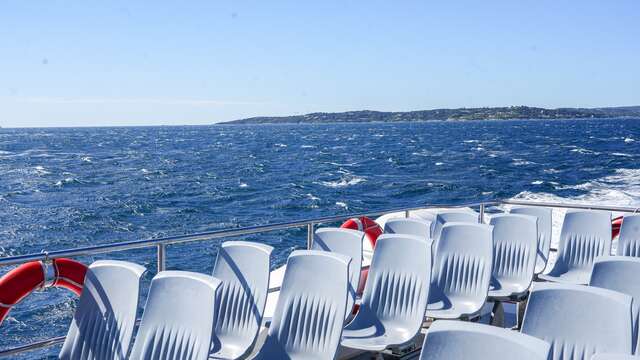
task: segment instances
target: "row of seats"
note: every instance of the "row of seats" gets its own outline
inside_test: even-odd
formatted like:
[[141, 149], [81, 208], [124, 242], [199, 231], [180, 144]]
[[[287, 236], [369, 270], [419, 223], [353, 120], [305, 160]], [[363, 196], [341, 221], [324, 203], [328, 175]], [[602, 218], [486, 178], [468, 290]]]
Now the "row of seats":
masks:
[[[253, 345], [261, 325], [268, 285], [271, 246], [249, 242], [235, 241], [222, 243], [213, 271], [213, 276], [185, 271], [161, 271], [152, 280], [142, 318], [131, 351], [129, 351], [136, 321], [141, 278], [146, 269], [139, 265], [124, 261], [104, 260], [95, 262], [89, 266], [77, 309], [59, 356], [60, 359], [198, 359], [216, 358], [231, 359], [245, 355]], [[293, 253], [294, 258], [301, 254]]]
[[[358, 349], [378, 351], [412, 341], [419, 332], [425, 315], [439, 319], [470, 318], [478, 312], [489, 296], [498, 299], [522, 297], [532, 281], [522, 287], [517, 280], [535, 271], [539, 246], [539, 219], [519, 214], [505, 214], [492, 217], [491, 225], [442, 221], [436, 241], [431, 241], [434, 225], [412, 219], [399, 219], [387, 222], [386, 231], [378, 240], [357, 314], [352, 316], [360, 275], [363, 233], [354, 230], [342, 229], [318, 229], [314, 239], [314, 250], [294, 251], [289, 258], [276, 309], [266, 340], [256, 357], [267, 359], [292, 358], [334, 358], [339, 345]], [[226, 242], [221, 246], [212, 276], [178, 271], [161, 272], [153, 278], [144, 312], [130, 357], [136, 359], [199, 358], [238, 358], [247, 355], [255, 343], [262, 320], [269, 278], [270, 246], [246, 242]], [[90, 267], [77, 311], [60, 355], [62, 359], [126, 358], [133, 336], [140, 278], [145, 268], [127, 262], [98, 261]], [[529, 300], [521, 332], [550, 341], [554, 359], [587, 359], [591, 353], [604, 351], [626, 353], [624, 346], [612, 347], [596, 340], [583, 341], [582, 335], [573, 336], [571, 331], [598, 326], [600, 319], [588, 326], [580, 322], [566, 334], [554, 334], [553, 327], [560, 319], [557, 314], [548, 317], [542, 316], [546, 308], [558, 308], [556, 301], [566, 296], [566, 304], [575, 304], [588, 297], [583, 294], [585, 286], [536, 284]], [[615, 266], [594, 266], [593, 285], [607, 287], [634, 295], [624, 281], [613, 281], [617, 274], [636, 274]], [[589, 318], [578, 312], [599, 307], [587, 302], [583, 307], [569, 306], [561, 311], [573, 315], [563, 319]], [[635, 309], [629, 344], [637, 343], [637, 307], [629, 302], [629, 315]], [[457, 357], [432, 357], [437, 351], [428, 350], [438, 341], [426, 340], [422, 356], [429, 359], [452, 359]], [[437, 319], [426, 338], [438, 338], [432, 334], [449, 322]], [[421, 236], [407, 234], [415, 225], [424, 231]], [[595, 263], [620, 263], [621, 259], [605, 259]], [[606, 329], [625, 329], [624, 321]], [[453, 326], [482, 325], [458, 322]], [[624, 258], [624, 262], [635, 264], [636, 260]], [[620, 332], [608, 331], [613, 336]]]
[[[487, 325], [468, 322], [441, 320], [435, 321], [427, 332], [421, 354], [422, 360], [484, 359], [569, 360], [595, 360], [634, 359], [633, 353], [636, 343], [634, 336], [636, 318], [629, 315], [635, 311], [634, 298], [628, 294], [594, 286], [546, 283], [538, 283], [533, 286], [520, 332]], [[607, 257], [597, 260], [593, 276], [602, 279], [606, 278], [613, 279], [624, 274], [627, 279], [635, 275], [640, 268], [640, 259], [624, 257]], [[635, 300], [640, 293], [636, 292]]]
[[[563, 284], [536, 284], [529, 301], [521, 331], [549, 341], [551, 359], [589, 359], [592, 354], [611, 351], [621, 354], [598, 357], [604, 359], [625, 358], [634, 352], [637, 345], [638, 321], [638, 306], [627, 296], [618, 312], [612, 311], [616, 297], [619, 304], [621, 293], [640, 297], [640, 285], [635, 285], [633, 279], [640, 270], [640, 260], [630, 257], [640, 241], [640, 216], [625, 217], [621, 231], [618, 252], [627, 256], [610, 257], [611, 237], [611, 216], [603, 212], [578, 211], [567, 213], [562, 229], [558, 259], [549, 274], [540, 274], [539, 279]], [[433, 278], [427, 316], [441, 319], [466, 317], [470, 312], [452, 311], [441, 313], [428, 310], [436, 302], [455, 310], [457, 302], [470, 309], [479, 311], [485, 300], [480, 294], [487, 290], [486, 300], [515, 300], [526, 296], [534, 274], [545, 268], [549, 245], [540, 243], [550, 238], [551, 211], [545, 208], [513, 208], [510, 214], [502, 214], [491, 217], [490, 225], [476, 225], [478, 217], [472, 212], [456, 211], [437, 214], [433, 222], [416, 219], [391, 219], [386, 222], [385, 231], [435, 238]], [[516, 355], [498, 356], [501, 352], [508, 353], [509, 341], [518, 341], [511, 332], [507, 331], [510, 340], [495, 348], [485, 348], [482, 340], [473, 345], [475, 341], [498, 329], [478, 329], [483, 334], [468, 335], [473, 329], [466, 328], [468, 323], [458, 323], [448, 326], [440, 320], [429, 331], [435, 333], [457, 331], [464, 339], [447, 341], [446, 346], [431, 338], [441, 339], [446, 337], [428, 335], [423, 348], [422, 359], [490, 358], [512, 358]], [[599, 300], [591, 294], [593, 289], [569, 283], [590, 285], [620, 291], [609, 295], [601, 294]], [[450, 221], [466, 222], [479, 228], [462, 236], [462, 224]], [[542, 217], [549, 226], [547, 232], [539, 226]], [[492, 258], [493, 265], [488, 272], [484, 265]], [[452, 238], [467, 238], [451, 246]], [[492, 238], [493, 254], [486, 250], [491, 242], [486, 238]], [[530, 264], [537, 251], [538, 264]], [[491, 274], [490, 285], [486, 286], [486, 274]], [[451, 236], [453, 228], [457, 228], [458, 236]], [[445, 296], [434, 296], [434, 290]], [[503, 333], [495, 334], [497, 339], [503, 337]], [[547, 252], [541, 251], [540, 247], [547, 247]], [[585, 315], [585, 308], [592, 312]]]
[[[129, 356], [136, 317], [141, 276], [146, 271], [142, 266], [123, 261], [96, 261], [88, 269], [82, 295], [60, 355], [60, 359], [234, 359], [246, 356], [255, 343], [262, 320], [268, 284], [270, 246], [255, 243], [234, 241], [222, 243], [212, 276], [184, 271], [164, 271], [157, 274], [152, 280], [142, 318]], [[361, 251], [363, 234], [354, 230], [342, 229], [321, 229], [316, 232], [314, 250], [296, 250], [289, 256], [275, 315], [271, 322], [266, 340], [257, 355], [256, 359], [321, 358], [333, 359], [341, 342], [359, 347], [359, 341], [373, 334], [379, 344], [368, 344], [376, 349], [383, 349], [390, 343], [400, 343], [410, 341], [420, 329], [428, 295], [430, 265], [431, 247], [427, 241], [413, 236], [385, 235], [379, 239], [363, 300], [357, 316], [343, 329], [354, 305], [355, 292], [351, 282], [357, 283], [360, 276], [359, 266], [351, 267], [352, 258], [335, 251], [354, 245]], [[399, 324], [411, 322], [411, 334], [405, 334], [399, 327], [395, 334], [389, 330], [395, 322]], [[413, 255], [405, 261], [397, 261], [409, 254]]]

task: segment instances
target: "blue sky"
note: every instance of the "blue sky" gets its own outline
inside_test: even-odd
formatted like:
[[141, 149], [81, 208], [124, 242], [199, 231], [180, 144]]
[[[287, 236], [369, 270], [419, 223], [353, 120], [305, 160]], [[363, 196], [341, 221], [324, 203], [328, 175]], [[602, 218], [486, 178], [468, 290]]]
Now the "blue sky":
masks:
[[0, 5], [0, 126], [85, 126], [114, 125], [204, 124], [258, 115], [286, 115], [322, 111], [371, 110], [402, 111], [445, 107], [523, 105], [551, 107], [640, 105], [640, 2], [636, 0], [598, 1], [328, 1], [120, 1], [90, 2], [1, 0]]

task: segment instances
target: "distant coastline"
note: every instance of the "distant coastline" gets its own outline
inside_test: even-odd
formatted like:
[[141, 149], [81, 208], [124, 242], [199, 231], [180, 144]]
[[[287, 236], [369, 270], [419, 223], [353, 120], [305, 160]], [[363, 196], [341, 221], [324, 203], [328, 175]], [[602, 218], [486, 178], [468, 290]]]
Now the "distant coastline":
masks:
[[466, 108], [450, 109], [440, 109], [400, 112], [384, 112], [367, 110], [332, 113], [313, 113], [302, 115], [298, 115], [274, 117], [255, 117], [217, 123], [226, 125], [237, 124], [282, 124], [289, 123], [293, 124], [371, 122], [405, 122], [418, 121], [495, 120], [520, 119], [571, 119], [640, 117], [640, 106], [611, 107], [595, 108], [562, 108], [552, 109], [524, 106], [503, 107]]

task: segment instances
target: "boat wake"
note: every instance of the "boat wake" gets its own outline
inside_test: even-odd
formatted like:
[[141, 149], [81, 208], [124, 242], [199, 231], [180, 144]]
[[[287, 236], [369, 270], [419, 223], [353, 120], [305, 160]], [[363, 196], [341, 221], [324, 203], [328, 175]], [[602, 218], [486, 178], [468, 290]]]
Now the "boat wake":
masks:
[[[584, 191], [585, 193], [571, 197], [564, 197], [554, 194], [543, 192], [537, 192], [525, 191], [521, 192], [512, 198], [514, 200], [525, 200], [543, 202], [559, 202], [579, 204], [594, 204], [638, 208], [640, 212], [640, 169], [617, 169], [614, 174], [587, 182], [572, 186], [566, 186], [562, 189], [572, 189]], [[564, 209], [553, 209], [553, 224], [552, 247], [557, 247], [564, 215], [567, 211]], [[614, 241], [613, 246], [614, 253], [617, 246], [617, 241]], [[623, 215], [620, 213], [613, 213], [613, 217]]]

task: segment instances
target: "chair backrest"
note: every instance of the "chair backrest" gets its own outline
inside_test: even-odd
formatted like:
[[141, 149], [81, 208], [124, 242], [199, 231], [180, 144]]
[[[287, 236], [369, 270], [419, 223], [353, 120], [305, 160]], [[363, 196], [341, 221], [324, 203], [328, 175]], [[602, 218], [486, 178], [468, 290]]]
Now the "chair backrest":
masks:
[[607, 352], [626, 354], [631, 354], [632, 344], [631, 297], [618, 292], [600, 288], [581, 285], [549, 283], [535, 283], [526, 308], [521, 332], [543, 339], [551, 344], [552, 360], [589, 360], [594, 353]]
[[603, 255], [610, 255], [611, 243], [611, 216], [610, 212], [598, 211], [570, 211], [565, 214], [559, 244], [558, 255], [554, 269], [562, 269], [566, 270], [575, 269], [579, 269], [591, 271], [592, 264], [596, 257]]
[[386, 222], [384, 229], [384, 233], [391, 234], [404, 234], [417, 236], [426, 239], [430, 239], [431, 234], [431, 229], [432, 223], [423, 219], [417, 218], [398, 218], [396, 219], [391, 219]]
[[220, 289], [217, 291], [214, 332], [212, 342], [212, 352], [221, 357], [236, 358], [243, 355], [255, 340], [261, 325], [267, 296], [270, 271], [270, 255], [273, 249], [271, 246], [252, 242], [238, 241], [227, 241], [220, 246], [213, 272], [213, 276], [221, 281]]
[[550, 345], [546, 342], [537, 338], [498, 327], [468, 322], [445, 320], [437, 320], [429, 328], [426, 335], [420, 358], [422, 360], [443, 360], [476, 359], [509, 360], [515, 359], [524, 360], [548, 360]]
[[139, 265], [130, 262], [110, 260], [100, 260], [90, 265], [85, 276], [84, 287], [70, 327], [59, 357], [61, 359], [78, 359], [82, 360], [101, 359], [123, 359], [127, 358], [135, 324], [138, 305], [140, 280], [146, 269]]
[[494, 244], [493, 261], [492, 282], [495, 286], [499, 286], [504, 281], [520, 285], [523, 292], [529, 287], [533, 278], [535, 268], [538, 236], [537, 225], [538, 218], [532, 216], [512, 214], [498, 214], [491, 218], [490, 223], [493, 227], [493, 240]]
[[640, 215], [626, 215], [623, 219], [618, 240], [617, 255], [627, 256], [640, 257]]
[[362, 250], [365, 233], [360, 231], [342, 228], [323, 228], [316, 230], [312, 249], [333, 252], [347, 256], [352, 259], [349, 265], [349, 283], [348, 296], [345, 317], [350, 317], [356, 298], [356, 294], [359, 286], [362, 264]]
[[443, 226], [448, 222], [470, 223], [477, 224], [479, 221], [479, 214], [471, 210], [445, 210], [437, 213], [435, 220], [432, 225], [431, 234], [432, 239], [437, 242], [440, 237], [442, 230]]
[[538, 218], [538, 241], [537, 260], [535, 270], [535, 275], [543, 272], [547, 266], [549, 255], [552, 236], [552, 209], [550, 208], [527, 206], [520, 206], [511, 208], [510, 213], [534, 216]]
[[265, 342], [258, 355], [257, 359], [334, 359], [340, 341], [345, 315], [345, 310], [347, 298], [349, 257], [331, 252], [312, 250], [299, 250], [291, 253], [287, 262], [287, 266], [273, 319]]
[[629, 295], [633, 298], [632, 308], [633, 328], [633, 348], [635, 354], [637, 352], [639, 317], [640, 293], [640, 283], [638, 280], [638, 274], [640, 274], [640, 258], [636, 258], [623, 256], [603, 256], [597, 258], [593, 265], [593, 268], [589, 285], [616, 291]]
[[407, 214], [403, 211], [399, 211], [401, 212], [395, 212], [384, 214], [378, 217], [374, 220], [380, 227], [384, 229], [384, 225], [385, 227], [387, 221], [391, 219], [398, 218], [405, 218]]
[[400, 234], [383, 234], [378, 239], [364, 291], [360, 311], [365, 312], [371, 312], [375, 318], [384, 324], [384, 328], [400, 327], [417, 331], [422, 323], [429, 295], [429, 287], [431, 271], [431, 242], [422, 237]]
[[208, 359], [213, 329], [216, 293], [221, 281], [208, 275], [183, 271], [164, 271], [157, 274], [152, 280], [147, 300], [132, 352], [131, 359], [150, 360], [173, 359]]
[[485, 224], [476, 224], [451, 222], [444, 225], [439, 242], [435, 250], [432, 280], [432, 288], [430, 296], [435, 297], [443, 297], [447, 299], [457, 298], [480, 307], [484, 304], [488, 292], [492, 270], [493, 254], [493, 240], [492, 235], [493, 227]]

